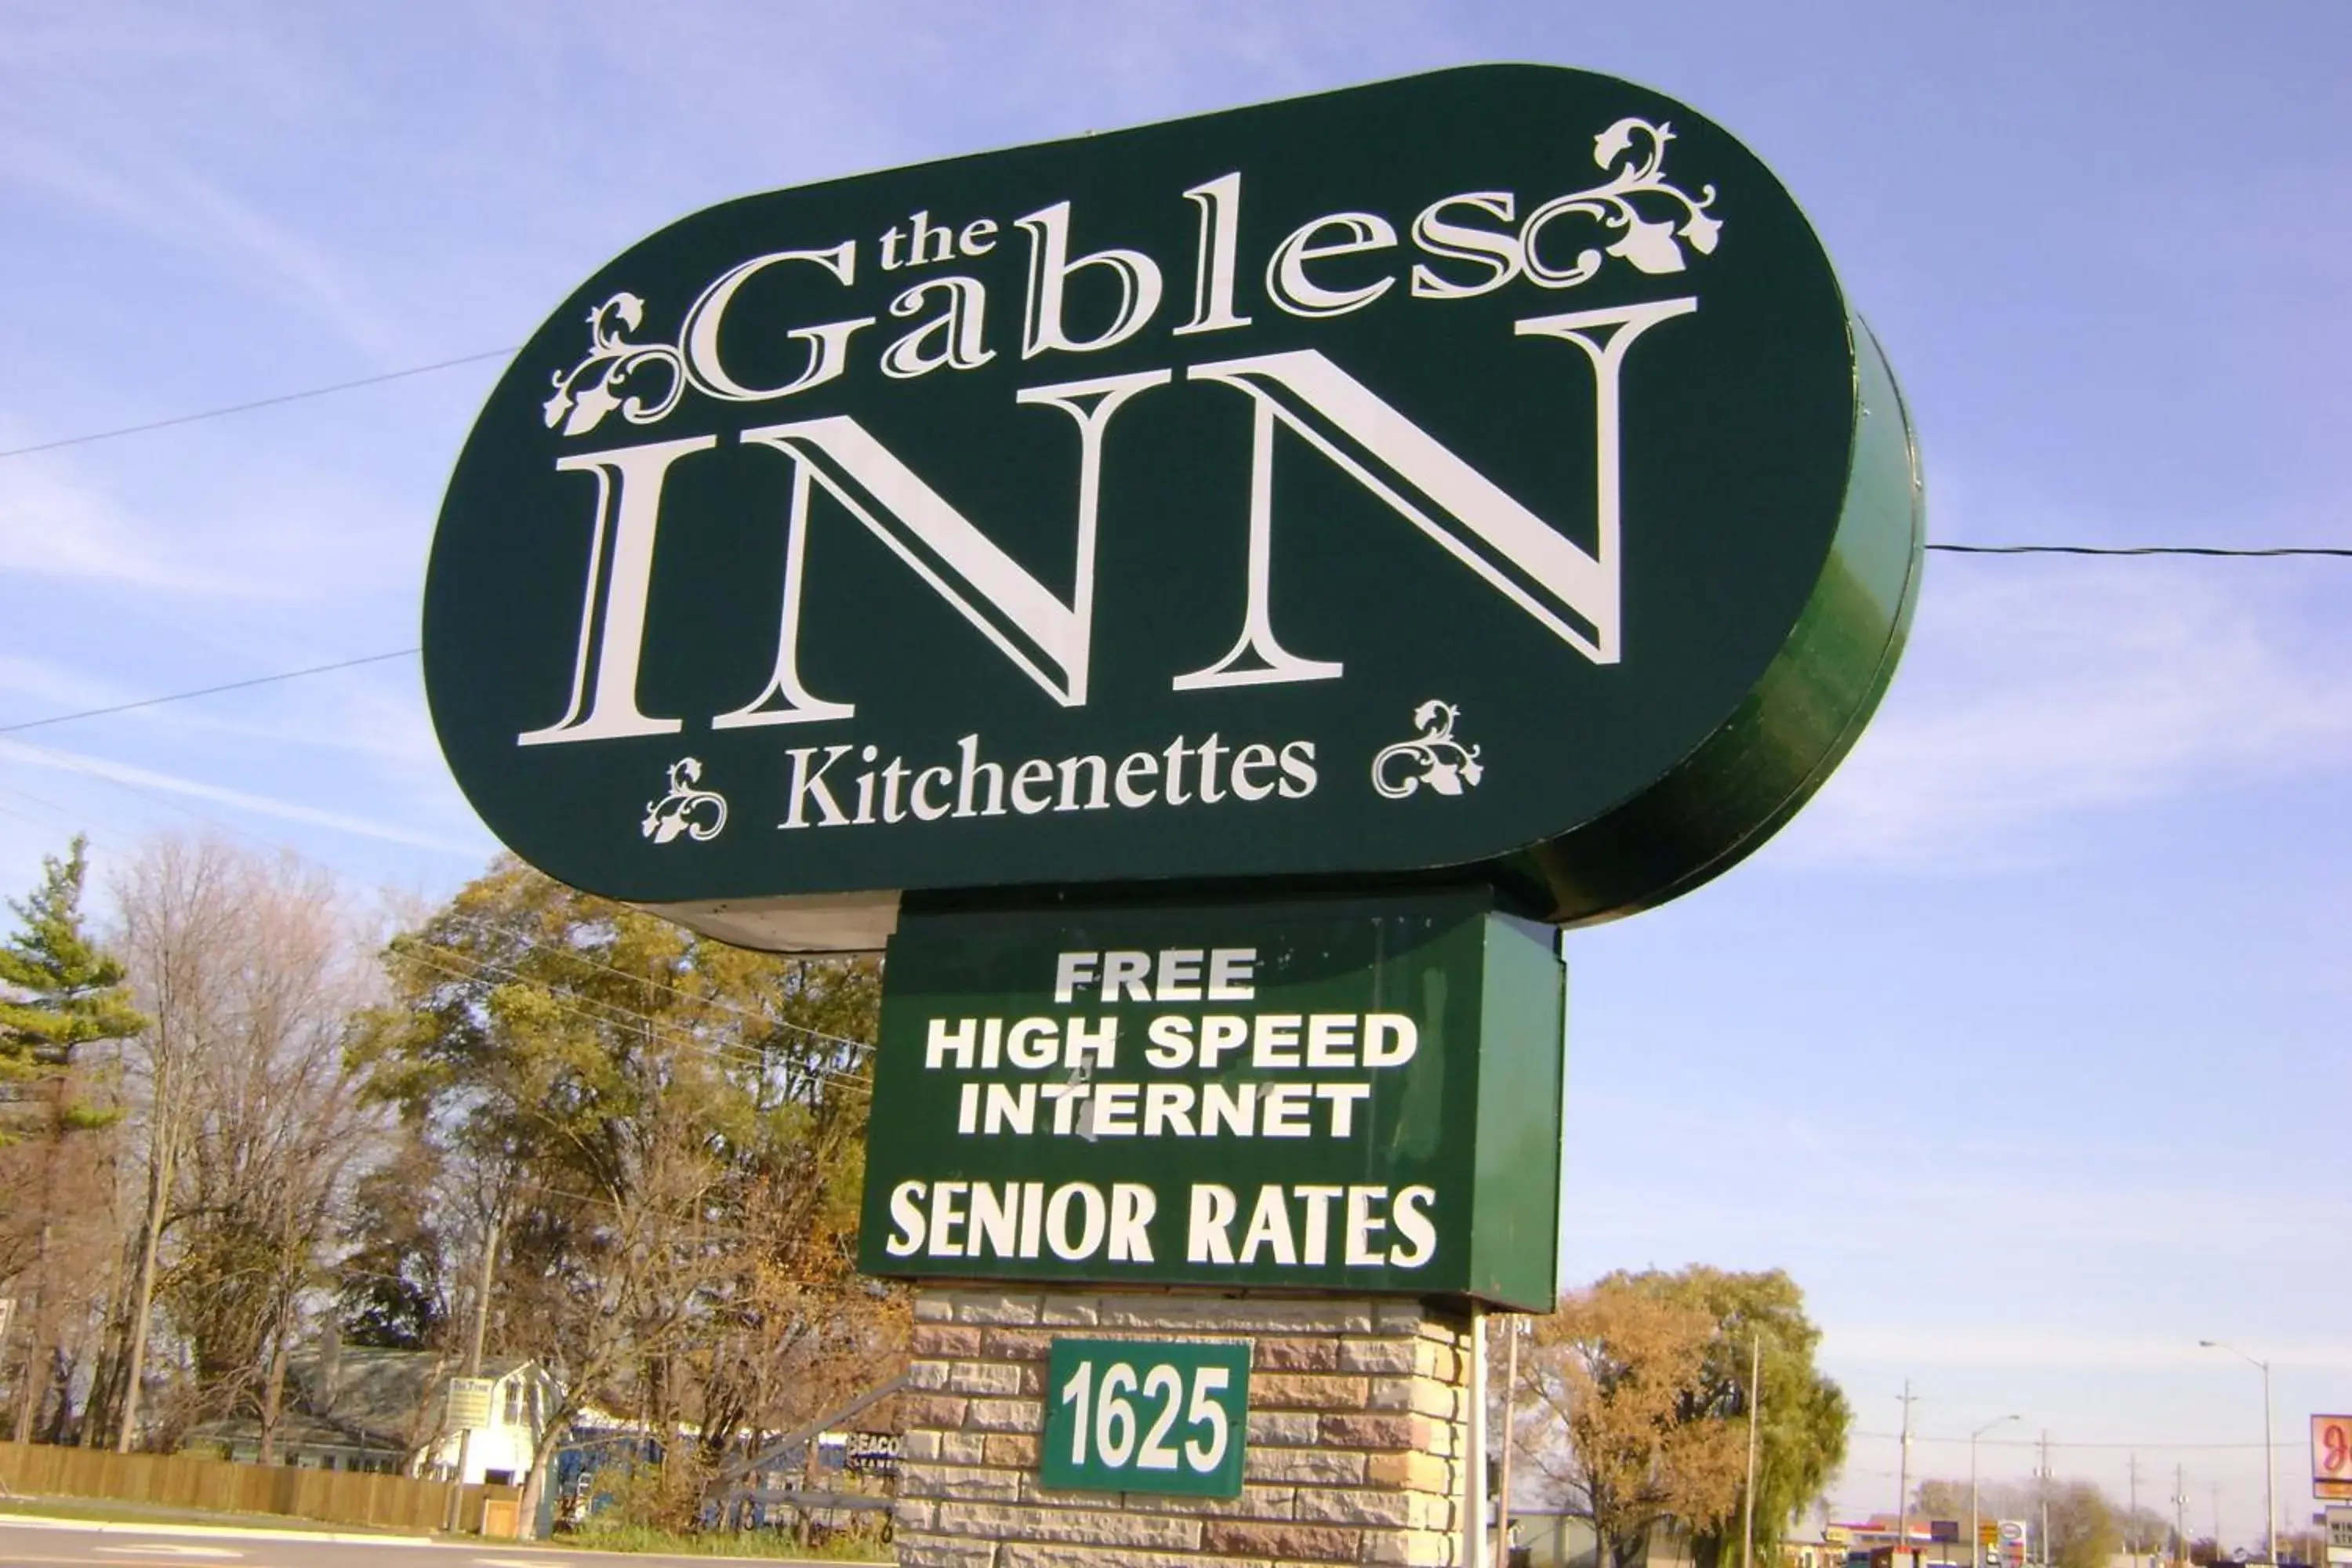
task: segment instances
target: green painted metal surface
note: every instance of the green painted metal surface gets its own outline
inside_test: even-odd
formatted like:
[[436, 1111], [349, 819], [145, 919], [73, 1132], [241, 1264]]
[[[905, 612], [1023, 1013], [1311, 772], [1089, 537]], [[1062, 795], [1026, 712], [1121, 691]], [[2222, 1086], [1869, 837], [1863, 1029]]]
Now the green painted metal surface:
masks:
[[744, 197], [680, 219], [594, 271], [534, 333], [490, 395], [451, 478], [427, 575], [425, 671], [436, 730], [456, 777], [495, 833], [551, 875], [754, 946], [876, 947], [901, 910], [1055, 889], [1199, 900], [1483, 882], [1527, 916], [1565, 925], [1629, 913], [1693, 887], [1749, 852], [1803, 803], [1851, 744], [1889, 679], [1916, 587], [1922, 519], [1913, 441], [1892, 379], [1795, 202], [1749, 151], [1686, 104], [1606, 76], [1537, 66], [1487, 66]]
[[1245, 1341], [1129, 1341], [1065, 1337], [1054, 1340], [1049, 1352], [1039, 1482], [1048, 1489], [1237, 1497], [1243, 1487], [1251, 1345]]
[[912, 915], [889, 948], [864, 1198], [860, 1268], [896, 1278], [1251, 1287], [1465, 1298], [1548, 1310], [1557, 1277], [1564, 976], [1549, 930], [1496, 911], [1486, 889], [1240, 908], [1143, 907]]

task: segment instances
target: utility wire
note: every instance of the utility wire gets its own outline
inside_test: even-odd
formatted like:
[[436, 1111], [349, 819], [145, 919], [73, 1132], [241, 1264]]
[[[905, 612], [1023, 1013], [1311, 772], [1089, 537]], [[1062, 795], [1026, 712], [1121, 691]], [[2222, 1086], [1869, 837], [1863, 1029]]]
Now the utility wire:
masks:
[[2082, 556], [2129, 557], [2134, 556], [2187, 556], [2214, 558], [2255, 558], [2315, 557], [2352, 558], [2352, 547], [2305, 546], [2244, 548], [2175, 545], [2153, 546], [2096, 546], [2057, 544], [1987, 545], [1931, 542], [1924, 547], [1931, 551], [1985, 555], [2058, 554]]
[[[1981, 544], [1930, 542], [1924, 547], [1928, 551], [1987, 556], [2063, 555], [2084, 557], [2191, 557], [2218, 559], [2352, 558], [2352, 547], [2294, 546], [2244, 548], [2188, 545], [2105, 546], [2063, 544]], [[415, 655], [422, 649], [415, 647], [90, 710], [56, 715], [0, 726], [3, 734], [218, 694]], [[15, 452], [0, 451], [0, 458], [45, 448], [21, 448]], [[124, 430], [73, 439], [88, 441]]]
[[[549, 997], [550, 1005], [603, 1028], [621, 1025], [645, 1027], [649, 1035], [666, 1041], [677, 1048], [709, 1057], [724, 1067], [751, 1071], [772, 1071], [777, 1064], [733, 1054], [725, 1047], [680, 1037], [639, 1016], [620, 1011], [618, 1016], [607, 1016], [574, 1004], [587, 999]], [[824, 1069], [788, 1069], [787, 1076], [795, 1070], [812, 1079], [837, 1079], [839, 1091], [870, 1097], [870, 1087], [863, 1080]], [[409, 961], [447, 977], [472, 983], [487, 977], [479, 973], [469, 973], [410, 950], [405, 955]]]
[[[793, 1021], [767, 1016], [717, 997], [701, 996], [647, 976], [637, 975], [583, 953], [541, 943], [510, 929], [460, 915], [458, 921], [541, 952], [661, 989], [686, 1001], [730, 1013], [761, 1027], [789, 1032], [823, 1044], [870, 1054], [876, 1043], [831, 1034]], [[340, 883], [345, 875], [330, 865], [287, 845], [259, 837], [186, 805], [100, 773], [91, 775], [249, 841], [319, 868]], [[499, 964], [472, 953], [410, 937], [406, 943], [458, 958], [494, 977], [500, 973], [517, 983], [530, 984], [511, 964]], [[661, 1027], [644, 1015], [576, 993], [569, 993], [580, 1001], [612, 1008], [629, 1022]], [[48, 807], [67, 821], [72, 816], [56, 803], [13, 787], [9, 792]], [[837, 1078], [863, 1088], [863, 1081], [824, 1068], [808, 1067], [798, 1069]], [[35, 742], [16, 742], [71, 764], [73, 757]], [[459, 975], [413, 952], [409, 955], [455, 978], [472, 979], [478, 975]], [[694, 1048], [709, 1052], [717, 1048], [699, 1042], [689, 1042]], [[743, 1046], [740, 1048], [758, 1055], [758, 1047]], [[744, 1065], [766, 1065], [746, 1058]], [[615, 1020], [597, 1018], [591, 1021], [608, 1023]]]
[[519, 349], [508, 348], [483, 352], [344, 382], [144, 423], [51, 440], [11, 449], [0, 449], [0, 460], [185, 425], [349, 391], [513, 354]]
[[[665, 990], [683, 999], [731, 1013], [761, 1027], [793, 1032], [824, 1044], [871, 1054], [876, 1044], [834, 1035], [790, 1021], [763, 1016], [719, 998], [703, 997], [595, 960], [583, 953], [550, 947], [506, 929], [458, 916], [468, 924], [497, 932], [530, 947]], [[645, 1015], [574, 992], [566, 994], [572, 1001], [607, 1008], [618, 1017], [590, 1014], [559, 1001], [556, 1005], [589, 1021], [607, 1026], [619, 1022], [647, 1027], [687, 1047], [747, 1068], [766, 1070], [774, 1064], [756, 1046], [738, 1045], [736, 1058], [728, 1058], [726, 1047], [677, 1034]], [[474, 954], [411, 938], [405, 944], [408, 958], [461, 982], [503, 976], [520, 984], [530, 984], [510, 965], [499, 965]], [[259, 837], [186, 805], [95, 771], [92, 776], [268, 848], [278, 850], [321, 869], [340, 884], [345, 874], [291, 847]], [[787, 1069], [834, 1079], [856, 1092], [871, 1094], [867, 1080], [835, 1068], [797, 1064]], [[461, 973], [432, 961], [415, 948], [429, 949], [474, 965], [476, 973]], [[72, 819], [63, 807], [27, 792], [13, 789], [8, 792], [47, 806], [67, 820]], [[79, 767], [70, 755], [30, 742], [16, 742]]]
[[[578, 992], [555, 993], [550, 990], [547, 998], [552, 1006], [599, 1026], [637, 1027], [677, 1047], [739, 1068], [782, 1071], [786, 1077], [803, 1076], [835, 1080], [850, 1092], [871, 1095], [868, 1080], [836, 1069], [789, 1062], [780, 1063], [748, 1043], [729, 1044], [695, 1038], [648, 1015]], [[501, 965], [457, 950], [410, 938], [395, 943], [395, 952], [446, 976], [467, 982], [502, 979], [519, 984], [533, 984], [509, 965]], [[474, 966], [472, 973], [463, 972], [426, 955], [429, 952]]]
[[422, 651], [413, 647], [199, 689], [0, 726], [0, 735], [271, 684], [407, 657]]
[[[694, 1216], [646, 1204], [629, 1205], [611, 1196], [598, 1196], [520, 1177], [508, 1180], [506, 1186], [613, 1210], [625, 1215], [633, 1211], [692, 1227], [707, 1235], [725, 1236], [757, 1244], [776, 1240], [774, 1231], [756, 1231], [723, 1221]], [[832, 1279], [775, 1278], [770, 1281], [779, 1285], [818, 1289], [858, 1284], [858, 1277], [854, 1274]]]
[[875, 1043], [830, 1034], [807, 1026], [771, 1016], [714, 996], [701, 995], [591, 957], [583, 952], [536, 941], [511, 928], [472, 917], [452, 916], [453, 921], [547, 954], [602, 970], [635, 983], [652, 986], [691, 1003], [729, 1012], [760, 1027], [790, 1030], [813, 1040], [863, 1051], [875, 1049]]
[[[777, 1061], [753, 1045], [700, 1039], [655, 1017], [618, 1004], [580, 993], [542, 986], [551, 1005], [601, 1026], [620, 1026], [645, 1029], [650, 1036], [730, 1066], [768, 1069], [781, 1067], [788, 1073], [840, 1079], [845, 1085], [865, 1089], [866, 1080], [837, 1069]], [[458, 950], [406, 937], [394, 942], [394, 952], [446, 976], [468, 982], [504, 982], [529, 986], [535, 984], [509, 964], [500, 964]], [[428, 952], [473, 967], [461, 971], [427, 956]]]
[[[2076, 1449], [2129, 1450], [2157, 1448], [2184, 1450], [2263, 1449], [2266, 1445], [2261, 1442], [2077, 1441], [2032, 1438], [1985, 1438], [1979, 1445], [1986, 1448]], [[1914, 1432], [1910, 1440], [1916, 1445], [1965, 1446], [1971, 1440], [1965, 1436], [1932, 1436]], [[1900, 1433], [1858, 1430], [1849, 1434], [1853, 1436], [1889, 1441], [1900, 1440]], [[2267, 1446], [2273, 1448], [2300, 1450], [2301, 1439], [2281, 1439]]]
[[[9, 742], [53, 758], [58, 763], [110, 785], [268, 849], [282, 853], [323, 870], [341, 887], [348, 879], [347, 874], [286, 844], [259, 836], [226, 820], [209, 815], [180, 800], [152, 791], [106, 772], [72, 754], [30, 740]], [[72, 816], [88, 816], [78, 810]], [[21, 789], [11, 793], [26, 795]]]

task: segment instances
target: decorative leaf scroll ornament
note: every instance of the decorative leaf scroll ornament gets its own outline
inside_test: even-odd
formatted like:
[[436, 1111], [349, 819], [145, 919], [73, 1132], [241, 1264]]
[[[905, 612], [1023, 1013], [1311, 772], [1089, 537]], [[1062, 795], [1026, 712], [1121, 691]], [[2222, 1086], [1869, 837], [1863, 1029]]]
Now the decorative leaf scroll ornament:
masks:
[[1480, 783], [1484, 771], [1477, 744], [1465, 746], [1453, 738], [1453, 731], [1461, 710], [1454, 704], [1433, 699], [1417, 706], [1412, 718], [1420, 733], [1413, 739], [1391, 744], [1378, 753], [1371, 766], [1371, 781], [1377, 792], [1386, 799], [1404, 799], [1424, 785], [1441, 795], [1458, 796]]
[[[1560, 289], [1585, 282], [1601, 271], [1607, 256], [1618, 257], [1646, 275], [1672, 274], [1685, 269], [1685, 243], [1704, 256], [1715, 252], [1723, 225], [1708, 212], [1717, 195], [1713, 184], [1704, 185], [1696, 199], [1663, 177], [1666, 145], [1675, 137], [1671, 126], [1627, 116], [1594, 138], [1593, 162], [1615, 174], [1602, 184], [1554, 198], [1530, 213], [1520, 233], [1527, 275], [1540, 286]], [[1539, 238], [1545, 225], [1570, 213], [1590, 217], [1621, 237], [1605, 249], [1583, 248], [1567, 268], [1550, 266], [1542, 259]], [[1643, 216], [1644, 199], [1650, 211], [1662, 216]]]
[[[631, 343], [625, 339], [624, 330], [634, 331], [642, 326], [645, 301], [625, 290], [588, 312], [592, 343], [589, 353], [569, 372], [557, 372], [550, 378], [554, 390], [543, 406], [545, 424], [551, 428], [562, 423], [563, 435], [572, 436], [593, 429], [615, 407], [630, 423], [643, 425], [657, 422], [677, 406], [688, 384], [682, 361], [676, 347], [660, 343]], [[651, 405], [626, 387], [631, 375], [647, 363], [656, 365], [667, 379], [663, 396]]]
[[703, 774], [700, 760], [689, 755], [670, 764], [667, 771], [668, 794], [657, 800], [647, 803], [640, 834], [657, 845], [667, 844], [683, 835], [699, 843], [714, 839], [724, 828], [728, 816], [728, 804], [722, 795], [696, 787]]
[[[1724, 224], [1709, 213], [1717, 193], [1710, 183], [1694, 197], [1664, 177], [1666, 146], [1676, 138], [1671, 124], [1628, 115], [1593, 137], [1592, 162], [1611, 175], [1602, 183], [1545, 201], [1529, 212], [1517, 235], [1516, 268], [1540, 288], [1562, 290], [1598, 277], [1612, 256], [1648, 276], [1681, 273], [1688, 264], [1685, 247], [1708, 256], [1717, 248]], [[722, 308], [742, 279], [769, 261], [786, 258], [828, 265], [845, 285], [854, 278], [854, 241], [829, 251], [782, 252], [739, 264], [707, 285], [679, 329], [680, 343], [629, 342], [627, 334], [643, 329], [646, 301], [632, 291], [619, 291], [587, 313], [592, 345], [577, 365], [551, 374], [552, 392], [542, 405], [544, 424], [569, 437], [594, 430], [615, 409], [632, 425], [656, 424], [677, 407], [692, 377], [682, 348], [700, 311]], [[1542, 241], [1547, 225], [1571, 215], [1591, 220], [1617, 237], [1604, 247], [1585, 247], [1563, 268], [1544, 259]], [[714, 383], [707, 373], [693, 383], [704, 393], [730, 401], [764, 401], [812, 384], [809, 376], [782, 387], [757, 391]], [[860, 321], [793, 332], [835, 353]], [[650, 365], [659, 369], [661, 396], [651, 401], [633, 389], [632, 379]], [[902, 294], [889, 308], [896, 316], [916, 313], [923, 290]], [[992, 356], [979, 348], [975, 323], [972, 348], [978, 358], [954, 362], [967, 369]], [[836, 365], [814, 380], [839, 373]]]

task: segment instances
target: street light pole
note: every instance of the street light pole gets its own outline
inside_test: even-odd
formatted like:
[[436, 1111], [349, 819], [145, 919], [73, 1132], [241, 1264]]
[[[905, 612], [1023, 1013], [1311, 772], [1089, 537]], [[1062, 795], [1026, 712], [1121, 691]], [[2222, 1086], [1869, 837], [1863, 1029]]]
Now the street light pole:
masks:
[[1970, 1514], [1969, 1542], [1973, 1568], [1983, 1568], [1983, 1549], [1980, 1535], [1978, 1476], [1978, 1440], [1987, 1432], [2003, 1424], [2022, 1419], [2019, 1415], [2010, 1414], [1989, 1422], [1971, 1432], [1969, 1439], [1969, 1481]]
[[2265, 1526], [2268, 1562], [2275, 1568], [2279, 1563], [2276, 1522], [2275, 1492], [2274, 1438], [2272, 1408], [2271, 1367], [2267, 1361], [2260, 1360], [2226, 1342], [2202, 1339], [2200, 1347], [2224, 1349], [2260, 1370], [2263, 1379], [2264, 1411]]

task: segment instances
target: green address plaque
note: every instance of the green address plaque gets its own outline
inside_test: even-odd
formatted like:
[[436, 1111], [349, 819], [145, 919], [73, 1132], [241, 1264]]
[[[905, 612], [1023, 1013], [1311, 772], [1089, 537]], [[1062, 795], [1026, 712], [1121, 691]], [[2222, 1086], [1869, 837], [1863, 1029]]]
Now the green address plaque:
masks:
[[1145, 1492], [1234, 1498], [1242, 1490], [1251, 1346], [1247, 1342], [1185, 1342], [1056, 1338], [1051, 1347], [1040, 1480], [1053, 1489]]

